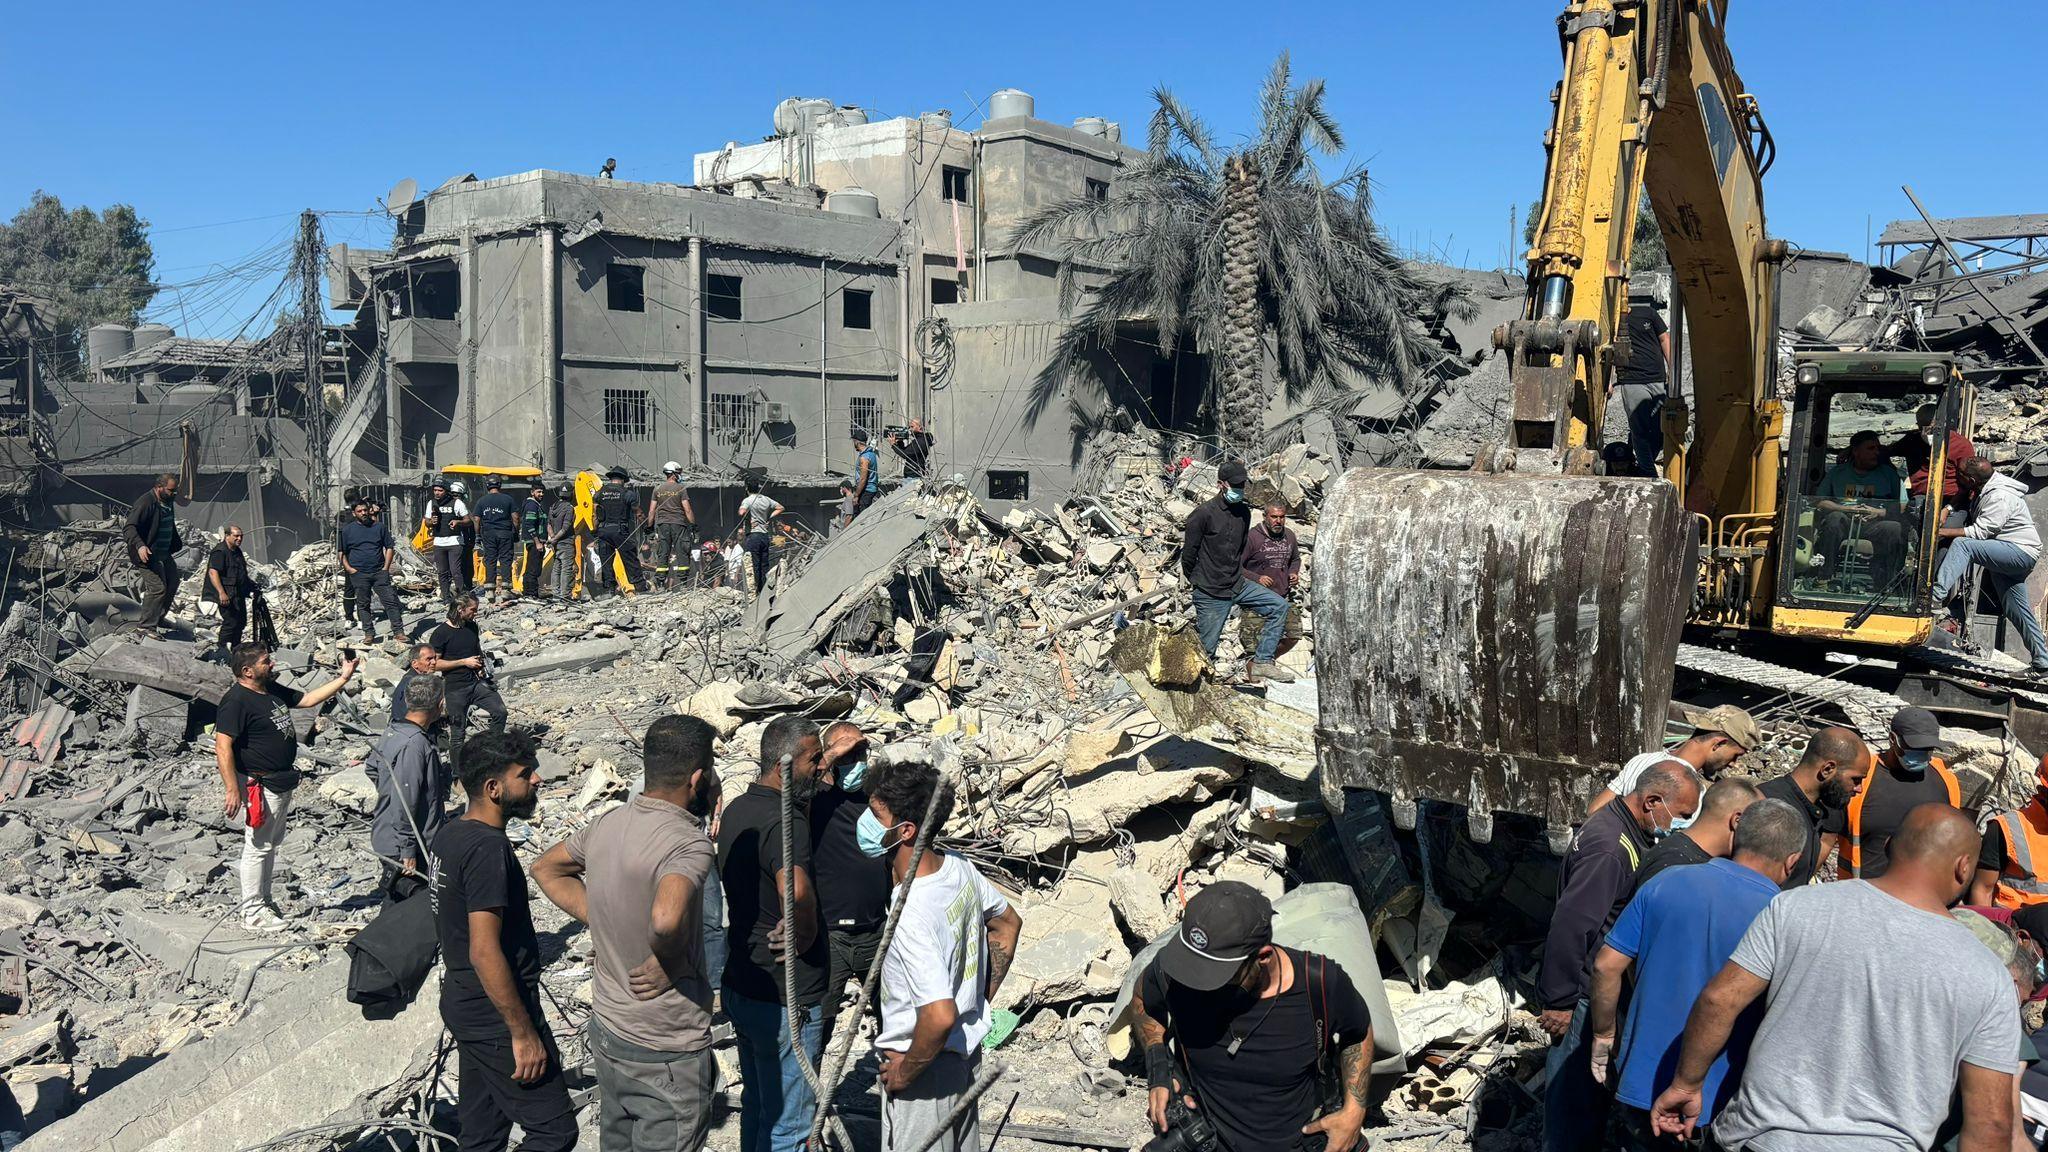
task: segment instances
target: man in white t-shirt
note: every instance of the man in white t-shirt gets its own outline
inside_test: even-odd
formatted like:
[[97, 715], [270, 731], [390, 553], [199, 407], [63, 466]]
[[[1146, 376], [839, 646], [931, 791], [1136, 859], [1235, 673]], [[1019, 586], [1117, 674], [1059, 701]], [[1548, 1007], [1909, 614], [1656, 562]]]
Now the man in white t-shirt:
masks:
[[[939, 784], [938, 772], [930, 766], [903, 764], [890, 767], [869, 783], [869, 804], [855, 831], [863, 853], [888, 860], [894, 881], [909, 890], [881, 971], [880, 1081], [883, 1088], [882, 1147], [918, 1149], [937, 1133], [931, 1152], [979, 1152], [978, 1110], [970, 1107], [948, 1126], [948, 1120], [979, 1074], [981, 1044], [990, 1029], [989, 1006], [1014, 957], [1022, 921], [1003, 895], [967, 861], [928, 844], [913, 877], [907, 877], [917, 837]], [[951, 796], [942, 799], [931, 821], [934, 830], [945, 826]]]
[[1685, 763], [1710, 780], [1748, 751], [1758, 746], [1762, 739], [1759, 726], [1746, 710], [1734, 705], [1720, 705], [1703, 713], [1691, 737], [1670, 749], [1642, 753], [1627, 761], [1608, 784], [1593, 797], [1588, 809], [1588, 817], [1619, 796], [1630, 795], [1645, 770], [1666, 759]]

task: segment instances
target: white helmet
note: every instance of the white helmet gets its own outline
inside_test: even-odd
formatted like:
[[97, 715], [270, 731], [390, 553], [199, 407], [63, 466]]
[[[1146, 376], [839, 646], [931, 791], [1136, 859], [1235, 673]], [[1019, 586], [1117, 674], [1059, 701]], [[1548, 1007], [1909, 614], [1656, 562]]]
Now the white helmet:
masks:
[[449, 491], [456, 496], [465, 497], [468, 495], [468, 490], [465, 484], [459, 480], [450, 484]]
[[682, 469], [682, 465], [675, 461], [667, 461], [662, 467], [663, 474], [678, 474]]

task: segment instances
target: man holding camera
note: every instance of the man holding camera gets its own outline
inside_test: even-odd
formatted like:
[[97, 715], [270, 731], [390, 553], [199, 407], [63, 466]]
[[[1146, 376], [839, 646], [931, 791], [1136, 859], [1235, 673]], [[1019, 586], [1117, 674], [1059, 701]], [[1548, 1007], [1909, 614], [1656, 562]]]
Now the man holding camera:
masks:
[[886, 431], [893, 451], [902, 459], [905, 481], [920, 481], [927, 477], [930, 453], [935, 443], [935, 437], [926, 431], [921, 418], [912, 418], [907, 427], [893, 427]]
[[[1188, 901], [1181, 927], [1152, 960], [1134, 989], [1135, 1020], [1149, 1075], [1149, 1117], [1160, 1135], [1146, 1147], [1152, 1152], [1352, 1152], [1361, 1142], [1373, 1043], [1369, 1009], [1344, 970], [1324, 957], [1272, 944], [1272, 906], [1250, 885], [1227, 880], [1207, 887]], [[1341, 1105], [1325, 1113], [1322, 1107], [1325, 1068], [1332, 1068], [1341, 1085]]]

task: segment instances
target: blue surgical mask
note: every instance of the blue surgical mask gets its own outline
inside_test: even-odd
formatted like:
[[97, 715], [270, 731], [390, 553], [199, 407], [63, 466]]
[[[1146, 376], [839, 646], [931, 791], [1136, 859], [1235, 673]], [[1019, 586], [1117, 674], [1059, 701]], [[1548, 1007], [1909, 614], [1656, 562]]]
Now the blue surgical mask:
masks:
[[1242, 488], [1230, 487], [1225, 489], [1224, 495], [1227, 501], [1234, 504], [1243, 502], [1244, 498], [1244, 494]]
[[885, 856], [893, 846], [886, 843], [886, 838], [890, 829], [882, 824], [871, 808], [862, 812], [857, 822], [856, 829], [857, 845], [865, 856], [879, 859]]
[[1915, 774], [1922, 774], [1931, 766], [1932, 751], [1900, 748], [1897, 754], [1902, 769]]
[[868, 768], [868, 762], [864, 758], [839, 773], [838, 782], [841, 789], [849, 791], [859, 790], [865, 778]]
[[1675, 833], [1689, 828], [1696, 823], [1699, 813], [1697, 808], [1694, 813], [1682, 817], [1674, 816], [1670, 826], [1670, 831]]

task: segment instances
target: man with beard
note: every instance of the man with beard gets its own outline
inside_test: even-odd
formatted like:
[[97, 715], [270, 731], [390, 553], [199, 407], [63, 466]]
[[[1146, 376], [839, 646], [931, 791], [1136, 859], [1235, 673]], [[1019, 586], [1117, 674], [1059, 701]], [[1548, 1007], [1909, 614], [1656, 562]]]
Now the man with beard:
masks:
[[124, 531], [130, 563], [143, 574], [143, 611], [138, 622], [144, 631], [159, 629], [175, 598], [180, 578], [175, 562], [176, 554], [184, 546], [175, 511], [179, 482], [177, 475], [166, 473], [158, 476], [152, 488], [138, 497], [129, 510]]
[[382, 886], [388, 900], [403, 900], [423, 887], [427, 873], [421, 866], [425, 846], [433, 842], [444, 822], [448, 782], [441, 754], [432, 735], [444, 718], [444, 685], [438, 676], [410, 677], [403, 693], [404, 717], [390, 725], [363, 765], [376, 793], [372, 815], [371, 844], [383, 867]]
[[504, 830], [508, 820], [531, 818], [538, 806], [537, 753], [531, 738], [520, 732], [486, 732], [466, 742], [460, 758], [467, 806], [461, 817], [447, 823], [435, 839], [437, 921], [444, 971], [439, 1010], [460, 1055], [457, 1106], [461, 1150], [504, 1150], [515, 1121], [525, 1133], [521, 1152], [559, 1152], [575, 1145], [579, 1128], [562, 1073], [560, 1053], [547, 1027], [539, 999], [540, 954], [525, 875]]
[[1808, 833], [1804, 851], [1782, 885], [1788, 891], [1810, 884], [1820, 864], [1834, 849], [1838, 836], [1823, 833], [1823, 826], [1848, 807], [1871, 768], [1873, 755], [1858, 733], [1845, 727], [1828, 727], [1812, 736], [1801, 759], [1790, 773], [1763, 783], [1758, 790], [1765, 797], [1787, 801], [1807, 819]]
[[548, 850], [531, 869], [544, 895], [569, 915], [589, 925], [595, 951], [593, 1003], [588, 1036], [599, 1088], [598, 1140], [605, 1152], [660, 1148], [693, 1152], [704, 1145], [717, 1078], [712, 1049], [712, 990], [706, 977], [701, 896], [716, 854], [704, 828], [719, 799], [719, 779], [713, 764], [714, 730], [696, 717], [670, 715], [654, 720], [644, 739], [645, 789]]
[[232, 649], [229, 662], [237, 682], [225, 692], [215, 715], [215, 748], [217, 764], [226, 792], [223, 812], [231, 820], [241, 816], [245, 832], [239, 865], [242, 926], [253, 931], [278, 931], [286, 925], [270, 896], [276, 853], [285, 833], [285, 818], [301, 774], [294, 767], [299, 741], [291, 716], [292, 709], [314, 709], [332, 699], [355, 674], [357, 659], [343, 661], [338, 677], [308, 692], [275, 684], [275, 668], [269, 649], [260, 643], [243, 643]]
[[433, 668], [442, 674], [446, 687], [447, 711], [458, 774], [460, 770], [460, 756], [470, 709], [484, 710], [491, 731], [504, 731], [508, 713], [488, 671], [475, 618], [479, 609], [476, 597], [467, 593], [458, 595], [449, 605], [447, 621], [437, 628], [428, 641], [439, 654]]
[[1942, 803], [1961, 809], [1960, 781], [1940, 754], [1954, 746], [1940, 737], [1940, 720], [1927, 708], [1907, 707], [1895, 712], [1890, 721], [1891, 743], [1872, 768], [1867, 779], [1842, 810], [1828, 814], [1821, 831], [1843, 837], [1843, 874], [1868, 879], [1881, 875], [1888, 862], [1888, 844], [1909, 811], [1923, 803]]
[[374, 644], [376, 640], [373, 596], [382, 605], [390, 626], [390, 638], [396, 640], [405, 634], [403, 609], [391, 575], [395, 562], [395, 542], [386, 525], [373, 518], [368, 501], [358, 500], [352, 506], [353, 519], [339, 530], [340, 561], [363, 629], [364, 644]]

